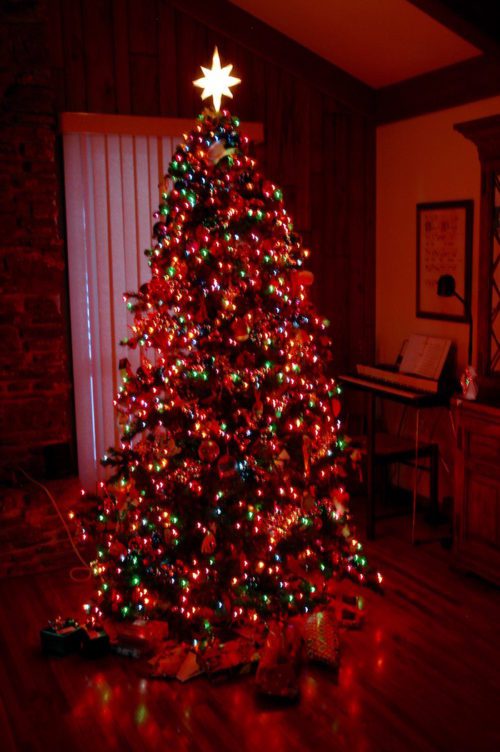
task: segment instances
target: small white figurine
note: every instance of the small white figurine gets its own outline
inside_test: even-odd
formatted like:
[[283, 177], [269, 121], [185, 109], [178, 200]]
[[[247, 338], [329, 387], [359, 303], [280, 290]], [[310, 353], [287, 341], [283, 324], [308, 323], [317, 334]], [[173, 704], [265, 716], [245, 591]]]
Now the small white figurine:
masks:
[[474, 367], [469, 365], [466, 368], [460, 379], [463, 397], [469, 400], [476, 400], [478, 393], [478, 388], [477, 373]]

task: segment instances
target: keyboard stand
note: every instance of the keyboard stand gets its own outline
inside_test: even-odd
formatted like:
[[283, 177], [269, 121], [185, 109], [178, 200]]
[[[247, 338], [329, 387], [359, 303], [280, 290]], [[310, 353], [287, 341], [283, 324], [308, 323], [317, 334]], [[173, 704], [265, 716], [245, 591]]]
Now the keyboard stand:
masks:
[[376, 519], [375, 508], [375, 410], [377, 397], [391, 400], [415, 408], [416, 414], [415, 442], [412, 514], [411, 543], [415, 543], [416, 510], [417, 500], [418, 459], [423, 455], [419, 451], [420, 438], [419, 429], [420, 409], [449, 405], [449, 398], [440, 394], [413, 391], [409, 389], [389, 384], [382, 383], [359, 375], [343, 374], [338, 377], [340, 383], [348, 387], [365, 392], [367, 396], [367, 485], [368, 497], [367, 520], [367, 536], [370, 540], [375, 538], [375, 525]]

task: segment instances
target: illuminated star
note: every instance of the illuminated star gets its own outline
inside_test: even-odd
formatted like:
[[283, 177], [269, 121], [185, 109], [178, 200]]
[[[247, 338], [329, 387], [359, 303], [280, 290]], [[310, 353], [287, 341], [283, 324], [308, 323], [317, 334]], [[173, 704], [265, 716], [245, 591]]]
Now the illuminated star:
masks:
[[217, 47], [215, 47], [211, 69], [200, 66], [204, 76], [194, 81], [194, 85], [204, 89], [201, 96], [203, 100], [211, 96], [213, 99], [213, 107], [216, 112], [220, 110], [222, 96], [233, 97], [230, 87], [240, 83], [240, 79], [230, 75], [233, 65], [231, 64], [227, 65], [222, 68]]

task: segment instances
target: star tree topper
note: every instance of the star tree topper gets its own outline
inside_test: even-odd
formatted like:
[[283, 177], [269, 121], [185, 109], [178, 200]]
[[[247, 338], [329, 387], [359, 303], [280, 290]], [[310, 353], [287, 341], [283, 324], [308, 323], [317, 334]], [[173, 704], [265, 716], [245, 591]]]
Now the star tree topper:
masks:
[[194, 85], [203, 89], [201, 97], [203, 100], [211, 96], [213, 99], [213, 107], [216, 112], [220, 110], [222, 96], [233, 97], [230, 87], [240, 83], [240, 79], [230, 75], [233, 65], [229, 64], [222, 68], [217, 47], [215, 47], [212, 62], [212, 68], [210, 69], [200, 66], [204, 76], [194, 81]]

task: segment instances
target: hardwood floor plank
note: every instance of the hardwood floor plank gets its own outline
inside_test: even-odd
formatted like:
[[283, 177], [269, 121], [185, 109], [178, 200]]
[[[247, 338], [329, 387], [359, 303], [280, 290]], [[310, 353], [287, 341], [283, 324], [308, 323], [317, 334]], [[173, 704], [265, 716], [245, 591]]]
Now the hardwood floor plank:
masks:
[[0, 581], [0, 648], [3, 660], [0, 664], [0, 727], [2, 749], [87, 752], [140, 750], [146, 752], [167, 749], [182, 752], [245, 751], [298, 752], [305, 750], [348, 750], [352, 752], [497, 752], [500, 747], [498, 712], [500, 696], [500, 601], [498, 590], [484, 582], [450, 570], [450, 554], [437, 542], [413, 548], [409, 542], [407, 517], [380, 523], [380, 537], [365, 547], [369, 560], [383, 571], [386, 584], [385, 595], [363, 590], [367, 620], [362, 630], [342, 633], [342, 664], [338, 676], [320, 668], [305, 666], [301, 678], [301, 700], [294, 707], [272, 706], [256, 697], [252, 676], [216, 685], [203, 677], [184, 684], [147, 679], [146, 668], [142, 663], [112, 656], [90, 662], [77, 654], [63, 659], [48, 658], [40, 653], [38, 631], [51, 616], [79, 614], [91, 583], [73, 583], [67, 571]]

